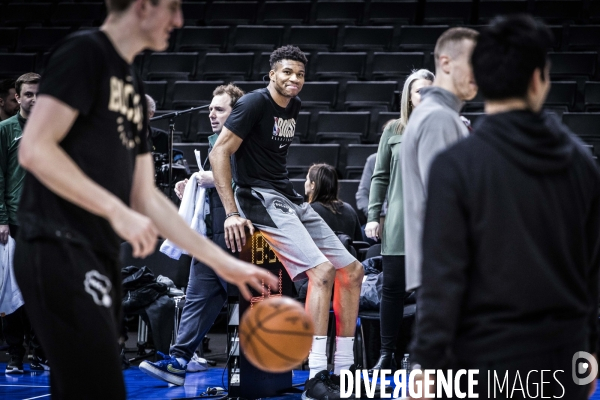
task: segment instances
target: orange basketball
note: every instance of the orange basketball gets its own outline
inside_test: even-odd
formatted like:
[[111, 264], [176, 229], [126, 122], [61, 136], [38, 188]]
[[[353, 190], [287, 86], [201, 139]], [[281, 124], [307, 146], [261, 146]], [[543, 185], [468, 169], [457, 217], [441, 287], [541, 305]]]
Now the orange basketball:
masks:
[[262, 370], [275, 373], [289, 371], [295, 366], [300, 364], [308, 355], [311, 348], [314, 329], [312, 321], [300, 303], [288, 297], [272, 297], [257, 304], [243, 315], [240, 325], [240, 345], [246, 357], [253, 365]]

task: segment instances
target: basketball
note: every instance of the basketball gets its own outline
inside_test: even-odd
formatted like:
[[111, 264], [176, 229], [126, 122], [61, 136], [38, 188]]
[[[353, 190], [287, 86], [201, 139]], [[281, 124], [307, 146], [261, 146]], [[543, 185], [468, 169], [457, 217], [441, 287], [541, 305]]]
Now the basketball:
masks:
[[300, 303], [288, 297], [271, 297], [259, 303], [245, 313], [240, 324], [240, 344], [243, 352], [248, 360], [259, 369], [270, 372], [285, 372], [300, 364], [308, 355], [311, 348], [314, 330], [312, 321]]

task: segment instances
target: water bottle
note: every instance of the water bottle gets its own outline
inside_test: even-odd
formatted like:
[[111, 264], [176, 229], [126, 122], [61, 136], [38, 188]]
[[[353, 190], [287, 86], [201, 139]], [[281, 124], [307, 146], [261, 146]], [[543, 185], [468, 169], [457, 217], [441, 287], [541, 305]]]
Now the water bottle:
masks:
[[401, 361], [401, 369], [408, 371], [410, 366], [410, 363], [409, 354], [404, 354], [404, 355]]

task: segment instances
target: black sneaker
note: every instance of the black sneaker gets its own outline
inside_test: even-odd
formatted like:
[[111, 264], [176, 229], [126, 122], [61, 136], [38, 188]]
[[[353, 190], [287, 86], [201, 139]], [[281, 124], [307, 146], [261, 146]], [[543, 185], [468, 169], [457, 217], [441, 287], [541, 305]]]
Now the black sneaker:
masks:
[[33, 359], [31, 360], [30, 367], [30, 371], [42, 372], [51, 370], [50, 369], [47, 360], [42, 359], [42, 358], [37, 356], [33, 356]]
[[5, 374], [23, 374], [23, 357], [21, 356], [11, 355], [11, 358], [5, 369]]
[[[302, 400], [335, 400], [340, 399], [340, 390], [339, 385], [335, 384], [330, 378], [330, 374], [326, 369], [318, 373], [312, 378], [307, 380], [305, 384], [305, 389], [301, 396]], [[354, 399], [353, 394], [348, 399]]]

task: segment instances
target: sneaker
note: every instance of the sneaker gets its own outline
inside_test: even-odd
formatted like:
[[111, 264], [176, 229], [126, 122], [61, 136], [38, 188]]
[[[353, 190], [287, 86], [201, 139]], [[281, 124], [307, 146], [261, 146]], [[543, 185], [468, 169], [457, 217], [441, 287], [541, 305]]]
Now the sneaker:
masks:
[[29, 370], [38, 372], [39, 371], [41, 372], [50, 370], [47, 360], [45, 360], [39, 357], [35, 356], [34, 355], [32, 360], [31, 361]]
[[185, 382], [186, 368], [181, 366], [175, 357], [168, 356], [160, 352], [156, 353], [164, 359], [157, 362], [144, 361], [139, 365], [139, 369], [143, 372], [154, 378], [159, 379], [172, 384], [180, 386], [184, 385]]
[[5, 374], [23, 374], [23, 357], [21, 356], [11, 355], [10, 361], [7, 365], [5, 370]]
[[[313, 378], [307, 380], [305, 384], [305, 389], [301, 396], [302, 400], [335, 400], [340, 399], [340, 387], [330, 380], [330, 375], [327, 370], [323, 370], [315, 375]], [[353, 394], [348, 399], [354, 399]]]
[[186, 368], [187, 372], [199, 372], [208, 370], [208, 363], [206, 359], [199, 357], [195, 352], [192, 358], [189, 363], [188, 363]]

